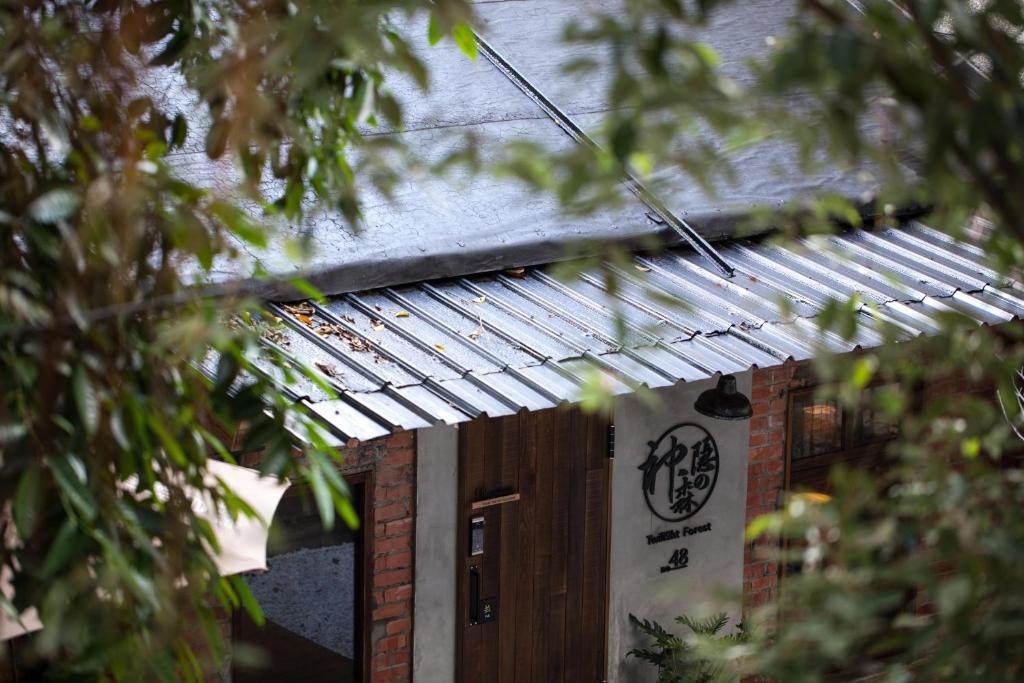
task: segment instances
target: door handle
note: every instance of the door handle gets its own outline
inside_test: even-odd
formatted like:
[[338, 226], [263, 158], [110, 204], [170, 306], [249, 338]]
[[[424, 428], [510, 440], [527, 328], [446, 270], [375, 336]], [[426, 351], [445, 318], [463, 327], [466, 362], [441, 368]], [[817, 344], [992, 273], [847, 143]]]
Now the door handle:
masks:
[[480, 593], [480, 572], [478, 567], [472, 566], [469, 570], [469, 625], [477, 625], [479, 617]]

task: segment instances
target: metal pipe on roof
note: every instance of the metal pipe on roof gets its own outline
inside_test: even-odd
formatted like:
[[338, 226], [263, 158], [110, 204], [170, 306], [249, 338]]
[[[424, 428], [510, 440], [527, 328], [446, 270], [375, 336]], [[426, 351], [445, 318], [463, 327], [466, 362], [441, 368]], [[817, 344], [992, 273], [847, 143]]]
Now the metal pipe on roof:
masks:
[[[482, 38], [474, 32], [479, 52], [546, 113], [558, 126], [578, 143], [583, 144], [599, 151], [601, 147], [576, 124], [569, 115], [561, 110]], [[676, 215], [651, 191], [637, 178], [624, 168], [622, 174], [622, 182], [666, 224], [682, 237], [699, 253], [710, 261], [728, 277], [733, 277], [734, 269], [710, 243], [683, 219]]]

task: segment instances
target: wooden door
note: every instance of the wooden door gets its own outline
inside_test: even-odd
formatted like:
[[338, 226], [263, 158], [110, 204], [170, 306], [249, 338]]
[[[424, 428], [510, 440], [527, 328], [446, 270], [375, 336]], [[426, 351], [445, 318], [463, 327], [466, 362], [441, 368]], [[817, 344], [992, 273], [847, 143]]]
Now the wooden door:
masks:
[[[575, 409], [558, 409], [507, 417], [481, 419], [460, 426], [459, 553], [457, 651], [460, 682], [513, 683], [567, 681], [597, 683], [605, 678], [606, 656], [610, 472], [612, 463], [608, 456], [608, 421]], [[471, 525], [482, 518], [483, 538], [474, 555]]]

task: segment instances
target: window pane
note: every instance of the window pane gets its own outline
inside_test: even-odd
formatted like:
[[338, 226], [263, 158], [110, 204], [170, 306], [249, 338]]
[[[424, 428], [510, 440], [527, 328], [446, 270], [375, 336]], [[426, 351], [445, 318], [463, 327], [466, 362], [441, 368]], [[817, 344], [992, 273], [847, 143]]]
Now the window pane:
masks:
[[837, 451], [842, 448], [842, 413], [836, 401], [817, 401], [811, 393], [794, 396], [792, 408], [791, 458], [798, 459]]
[[[274, 518], [268, 550], [268, 572], [246, 574], [244, 579], [262, 607], [266, 621], [262, 628], [245, 620], [239, 624], [235, 640], [244, 644], [241, 652], [236, 648], [234, 682], [241, 683], [298, 680], [306, 682], [330, 681], [340, 683], [359, 680], [357, 665], [360, 640], [357, 599], [361, 544], [357, 534], [338, 521], [332, 531], [324, 531], [314, 504], [308, 495], [304, 499], [294, 487], [282, 501]], [[352, 486], [353, 502], [359, 510], [362, 486]], [[256, 662], [237, 661], [245, 658], [247, 648]]]
[[861, 446], [886, 440], [896, 436], [896, 425], [889, 421], [884, 414], [876, 408], [878, 393], [887, 389], [890, 385], [869, 388], [865, 390], [862, 407], [858, 411], [852, 425], [851, 441], [853, 446]]

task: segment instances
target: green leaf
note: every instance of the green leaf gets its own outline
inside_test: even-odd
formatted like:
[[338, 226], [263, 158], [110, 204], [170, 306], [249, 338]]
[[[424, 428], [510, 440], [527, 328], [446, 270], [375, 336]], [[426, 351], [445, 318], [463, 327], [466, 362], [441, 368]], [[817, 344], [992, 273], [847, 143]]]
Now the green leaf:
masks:
[[30, 466], [21, 476], [16, 490], [13, 507], [14, 521], [21, 539], [29, 539], [34, 532], [39, 521], [43, 498], [43, 481], [42, 470], [38, 467]]
[[971, 583], [965, 576], [953, 576], [939, 584], [936, 594], [936, 602], [939, 613], [947, 617], [951, 616], [967, 605], [971, 595]]
[[187, 137], [188, 127], [185, 117], [180, 113], [176, 114], [171, 127], [171, 137], [169, 145], [171, 149], [183, 147]]
[[253, 223], [245, 212], [235, 205], [224, 201], [216, 201], [211, 204], [210, 210], [232, 233], [248, 243], [261, 248], [265, 248], [267, 244], [266, 237], [263, 230]]
[[432, 14], [429, 21], [428, 28], [428, 40], [430, 45], [435, 45], [444, 38], [445, 33], [436, 16]]
[[231, 353], [222, 353], [218, 360], [214, 381], [213, 392], [216, 394], [222, 394], [226, 393], [233, 383], [238, 375], [239, 369], [239, 364], [237, 358]]
[[95, 518], [98, 512], [97, 505], [89, 488], [85, 466], [77, 456], [69, 453], [51, 458], [52, 470], [61, 491], [86, 520], [91, 521]]
[[367, 78], [363, 78], [360, 82], [355, 92], [353, 101], [355, 113], [354, 123], [358, 125], [364, 124], [373, 114], [375, 107], [375, 86], [371, 79]]
[[877, 360], [872, 356], [868, 356], [863, 358], [858, 359], [854, 365], [849, 379], [856, 388], [863, 388], [867, 386], [873, 376], [877, 366]]
[[167, 42], [163, 50], [149, 61], [151, 66], [170, 66], [180, 59], [181, 55], [191, 39], [190, 31], [184, 28], [182, 28], [174, 34], [170, 41]]
[[296, 218], [301, 214], [302, 208], [302, 201], [305, 195], [305, 188], [301, 180], [291, 176], [287, 181], [284, 196], [280, 199], [285, 215], [289, 218]]
[[249, 615], [257, 625], [263, 626], [264, 621], [264, 615], [258, 602], [245, 582], [240, 575], [232, 575], [229, 579], [236, 595], [240, 600]]
[[335, 519], [335, 511], [331, 491], [325, 479], [324, 474], [320, 466], [315, 464], [310, 468], [309, 475], [309, 481], [317, 507], [319, 512], [325, 529], [330, 530], [333, 528]]
[[294, 278], [289, 280], [289, 284], [308, 298], [320, 304], [326, 303], [326, 297], [319, 289], [303, 278]]
[[83, 544], [83, 539], [74, 520], [69, 518], [65, 522], [57, 534], [44, 560], [41, 570], [41, 574], [43, 578], [51, 577], [66, 566], [73, 557], [77, 555]]
[[80, 202], [77, 193], [67, 188], [53, 189], [41, 195], [30, 203], [27, 210], [31, 218], [41, 223], [54, 223], [72, 216], [78, 208]]
[[721, 62], [720, 56], [710, 44], [702, 42], [696, 42], [692, 44], [692, 48], [705, 64], [712, 68], [717, 68]]
[[779, 513], [769, 513], [755, 518], [747, 527], [745, 534], [747, 540], [754, 540], [766, 532], [777, 533], [781, 527], [782, 521], [782, 515]]
[[219, 118], [213, 124], [207, 134], [205, 144], [206, 153], [210, 159], [219, 159], [223, 154], [227, 145], [229, 130], [229, 125], [227, 119]]
[[452, 36], [460, 51], [472, 60], [476, 60], [478, 49], [476, 39], [470, 26], [465, 23], [459, 23], [454, 26], [452, 30]]
[[335, 505], [345, 524], [352, 529], [359, 529], [361, 524], [358, 514], [351, 502], [350, 498], [335, 495]]
[[76, 407], [86, 432], [90, 436], [95, 434], [100, 414], [99, 403], [94, 389], [83, 367], [78, 365], [74, 372], [72, 382]]
[[151, 428], [157, 435], [160, 441], [171, 457], [177, 464], [183, 467], [187, 465], [188, 461], [186, 454], [178, 442], [163, 423], [158, 415], [154, 413], [147, 414], [147, 421]]

